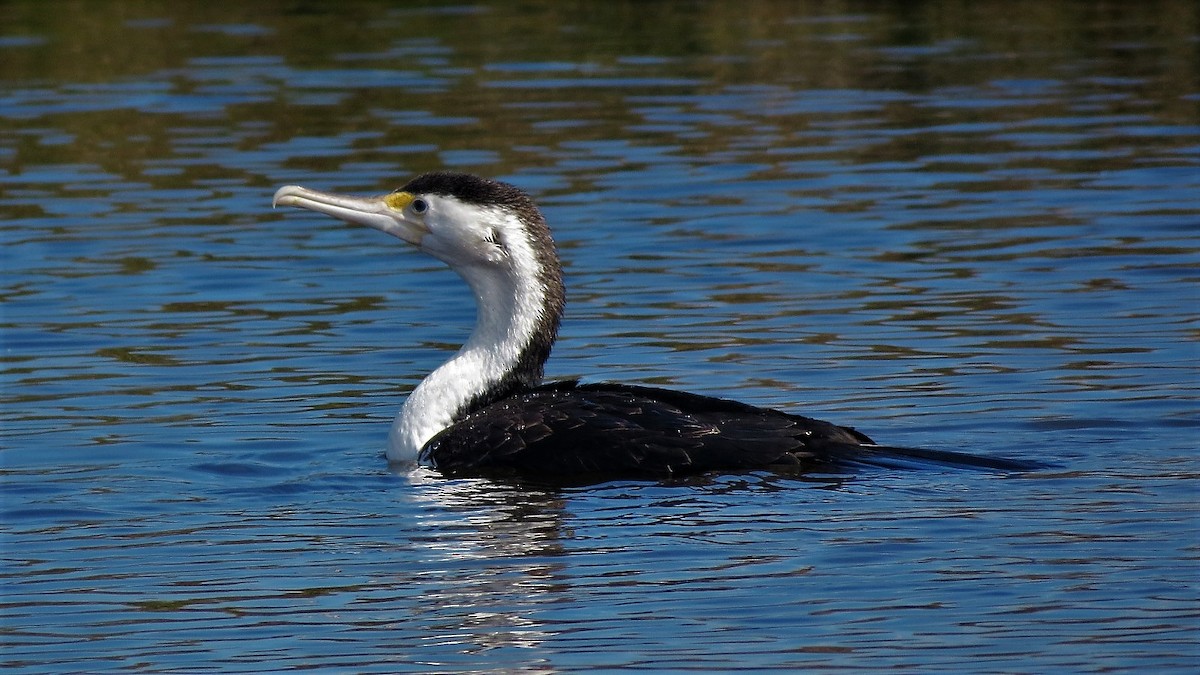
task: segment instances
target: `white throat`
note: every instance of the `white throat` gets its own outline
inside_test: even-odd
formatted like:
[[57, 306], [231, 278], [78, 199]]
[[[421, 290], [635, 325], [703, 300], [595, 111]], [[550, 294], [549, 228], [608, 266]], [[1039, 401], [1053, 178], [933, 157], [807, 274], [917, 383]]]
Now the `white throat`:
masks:
[[[522, 358], [546, 323], [547, 291], [539, 280], [537, 259], [526, 241], [510, 242], [508, 254], [514, 258], [512, 268], [469, 266], [455, 269], [473, 290], [477, 307], [476, 325], [468, 340], [454, 356], [423, 379], [411, 393], [396, 417], [390, 432], [387, 457], [390, 462], [409, 463], [416, 461], [424, 445], [438, 433], [454, 423], [467, 412], [466, 408], [510, 381], [515, 371], [523, 366]], [[520, 375], [522, 386], [535, 386], [541, 382], [541, 363], [539, 359], [535, 372]]]

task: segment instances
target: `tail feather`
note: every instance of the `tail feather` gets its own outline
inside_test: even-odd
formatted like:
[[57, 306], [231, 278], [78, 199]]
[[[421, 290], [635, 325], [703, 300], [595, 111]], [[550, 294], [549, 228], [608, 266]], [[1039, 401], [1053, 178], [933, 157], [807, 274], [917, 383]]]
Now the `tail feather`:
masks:
[[894, 469], [922, 469], [933, 465], [989, 471], [1018, 473], [1039, 470], [1047, 465], [1036, 462], [950, 451], [867, 444], [831, 443], [826, 450], [831, 461], [840, 466], [851, 466], [855, 465]]

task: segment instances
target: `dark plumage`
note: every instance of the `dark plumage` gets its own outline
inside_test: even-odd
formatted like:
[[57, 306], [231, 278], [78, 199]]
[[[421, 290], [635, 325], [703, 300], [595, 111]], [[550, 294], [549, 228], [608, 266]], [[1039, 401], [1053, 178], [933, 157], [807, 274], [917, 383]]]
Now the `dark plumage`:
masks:
[[1029, 470], [1031, 464], [952, 452], [873, 445], [872, 439], [852, 428], [729, 400], [666, 389], [609, 383], [589, 384], [561, 381], [530, 389], [470, 412], [427, 442], [420, 458], [449, 475], [500, 474], [585, 477], [628, 476], [664, 478], [717, 470], [768, 469], [791, 472], [846, 469], [855, 466], [902, 467], [933, 463], [1003, 471]]
[[617, 384], [579, 384], [569, 381], [548, 384], [520, 393], [474, 411], [432, 438], [421, 455], [438, 469], [453, 474], [493, 471], [548, 475], [607, 474], [664, 477], [712, 470], [810, 466], [820, 461], [828, 445], [855, 446], [870, 439], [857, 432], [820, 421], [731, 401], [670, 390]]

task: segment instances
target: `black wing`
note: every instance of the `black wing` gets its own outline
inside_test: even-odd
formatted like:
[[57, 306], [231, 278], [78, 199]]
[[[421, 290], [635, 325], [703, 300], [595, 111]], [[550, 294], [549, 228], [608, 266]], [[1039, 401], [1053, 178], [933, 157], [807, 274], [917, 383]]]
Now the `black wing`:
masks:
[[836, 462], [872, 441], [857, 431], [818, 420], [716, 398], [656, 388], [623, 385], [559, 382], [527, 391], [479, 409], [432, 438], [422, 451], [422, 459], [448, 474], [510, 472], [527, 475], [578, 475], [667, 476], [716, 470], [738, 470], [784, 466], [804, 468], [825, 462]]

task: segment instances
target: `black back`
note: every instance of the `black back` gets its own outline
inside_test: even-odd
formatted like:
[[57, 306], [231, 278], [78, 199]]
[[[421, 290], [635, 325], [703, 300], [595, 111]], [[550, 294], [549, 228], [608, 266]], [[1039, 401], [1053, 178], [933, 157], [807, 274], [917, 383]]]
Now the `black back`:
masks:
[[447, 474], [512, 473], [531, 475], [608, 475], [664, 477], [715, 470], [741, 470], [770, 467], [812, 467], [831, 460], [836, 451], [872, 442], [868, 437], [852, 429], [812, 419], [726, 400], [664, 389], [614, 384], [578, 384], [574, 382], [559, 382], [535, 388], [478, 409], [432, 438], [422, 451], [422, 459]]

